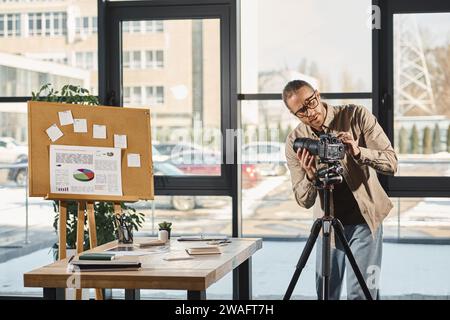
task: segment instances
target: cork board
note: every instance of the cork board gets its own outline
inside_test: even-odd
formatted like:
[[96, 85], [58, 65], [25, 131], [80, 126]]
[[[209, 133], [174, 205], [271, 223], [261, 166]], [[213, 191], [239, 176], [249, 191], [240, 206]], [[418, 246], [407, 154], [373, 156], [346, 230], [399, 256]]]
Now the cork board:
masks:
[[[151, 147], [150, 113], [149, 109], [140, 109], [100, 106], [89, 106], [73, 104], [56, 103], [29, 101], [28, 106], [29, 165], [29, 196], [34, 197], [56, 198], [50, 196], [49, 148], [50, 144], [59, 145], [102, 147], [114, 147], [114, 134], [127, 134], [127, 149], [122, 149], [121, 157], [122, 191], [123, 196], [110, 196], [110, 201], [124, 201], [151, 200], [154, 196], [154, 190]], [[73, 125], [60, 126], [58, 112], [71, 110], [73, 117], [87, 119], [87, 133], [74, 133]], [[56, 123], [64, 135], [56, 141], [52, 143], [45, 130]], [[107, 139], [93, 139], [93, 124], [106, 125], [107, 129]], [[127, 153], [140, 153], [141, 168], [130, 168], [127, 164]], [[68, 198], [76, 200], [108, 200], [106, 196], [95, 197], [95, 195], [71, 195], [61, 194], [61, 198]]]

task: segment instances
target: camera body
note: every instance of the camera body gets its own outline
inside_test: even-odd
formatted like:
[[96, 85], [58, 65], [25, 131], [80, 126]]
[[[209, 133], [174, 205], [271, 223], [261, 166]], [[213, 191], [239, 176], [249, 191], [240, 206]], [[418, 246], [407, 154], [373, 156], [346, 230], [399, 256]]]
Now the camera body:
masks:
[[320, 135], [319, 140], [317, 140], [306, 138], [296, 138], [293, 144], [293, 148], [296, 153], [299, 148], [306, 148], [312, 155], [316, 155], [319, 157], [320, 161], [326, 163], [335, 162], [344, 158], [345, 154], [345, 146], [340, 139], [339, 139], [333, 134], [329, 133]]

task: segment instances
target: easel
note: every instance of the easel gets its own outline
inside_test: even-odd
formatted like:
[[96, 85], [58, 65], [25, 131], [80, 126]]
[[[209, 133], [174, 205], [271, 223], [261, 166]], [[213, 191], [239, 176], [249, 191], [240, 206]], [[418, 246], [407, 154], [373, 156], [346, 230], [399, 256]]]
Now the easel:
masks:
[[[48, 194], [45, 198], [45, 200], [50, 200], [59, 201], [59, 226], [58, 224], [59, 235], [58, 260], [67, 259], [67, 253], [66, 247], [67, 239], [67, 228], [66, 228], [68, 201], [76, 201], [78, 209], [77, 220], [76, 246], [77, 254], [78, 255], [84, 251], [84, 234], [85, 212], [86, 210], [87, 216], [90, 249], [97, 247], [97, 240], [95, 216], [94, 211], [94, 202], [97, 201], [113, 202], [115, 215], [122, 215], [121, 203], [117, 201], [119, 197], [121, 201], [131, 202], [135, 202], [139, 200], [138, 198], [125, 196], [117, 197], [84, 196], [83, 199], [79, 199], [81, 196], [77, 195], [57, 194]], [[96, 300], [103, 300], [103, 295], [102, 288], [95, 288], [96, 296]], [[76, 290], [75, 300], [81, 300], [82, 296], [82, 288]]]
[[[94, 213], [94, 202], [114, 202], [114, 211], [116, 215], [122, 214], [120, 202], [135, 202], [141, 200], [150, 200], [154, 198], [150, 113], [149, 109], [123, 108], [117, 108], [106, 106], [87, 107], [83, 105], [47, 102], [29, 101], [28, 106], [29, 173], [29, 197], [43, 197], [47, 200], [58, 201], [60, 209], [59, 226], [59, 259], [67, 258], [66, 246], [67, 240], [66, 222], [67, 218], [67, 201], [76, 201], [78, 205], [78, 217], [76, 247], [78, 255], [83, 252], [85, 213], [86, 212], [90, 244], [91, 249], [97, 246], [96, 223]], [[122, 179], [122, 196], [108, 196], [84, 194], [58, 194], [50, 193], [50, 180], [49, 149], [51, 144], [77, 146], [104, 147], [112, 147], [114, 143], [114, 134], [122, 134], [127, 136], [127, 148], [122, 151], [121, 171]], [[58, 126], [64, 134], [53, 144], [46, 133], [46, 129], [53, 124], [59, 124], [58, 112], [69, 111], [73, 114], [73, 118], [86, 119], [88, 124], [87, 133], [74, 133], [72, 126]], [[102, 124], [107, 126], [107, 139], [93, 139], [92, 124]], [[129, 167], [126, 160], [129, 153], [140, 154], [140, 167]], [[96, 299], [103, 299], [102, 288], [96, 288]], [[76, 299], [81, 298], [81, 290], [76, 289]]]

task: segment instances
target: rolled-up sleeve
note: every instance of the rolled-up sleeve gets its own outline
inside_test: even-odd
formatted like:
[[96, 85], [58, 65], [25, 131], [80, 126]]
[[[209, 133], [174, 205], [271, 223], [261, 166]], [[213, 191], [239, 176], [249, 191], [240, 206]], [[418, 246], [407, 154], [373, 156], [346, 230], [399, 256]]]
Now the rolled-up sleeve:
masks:
[[287, 162], [288, 167], [290, 171], [292, 186], [295, 198], [298, 204], [303, 207], [308, 209], [314, 205], [317, 194], [317, 191], [314, 185], [314, 183], [308, 180], [305, 170], [301, 166], [295, 152], [293, 150], [293, 142], [295, 138], [291, 133], [286, 140], [286, 145], [285, 154]]
[[359, 146], [361, 152], [355, 160], [359, 165], [367, 165], [373, 168], [379, 173], [387, 175], [394, 175], [397, 170], [398, 161], [397, 156], [388, 138], [379, 124], [376, 118], [364, 107], [358, 107], [358, 111], [356, 115], [358, 118], [359, 125], [366, 144], [366, 147]]

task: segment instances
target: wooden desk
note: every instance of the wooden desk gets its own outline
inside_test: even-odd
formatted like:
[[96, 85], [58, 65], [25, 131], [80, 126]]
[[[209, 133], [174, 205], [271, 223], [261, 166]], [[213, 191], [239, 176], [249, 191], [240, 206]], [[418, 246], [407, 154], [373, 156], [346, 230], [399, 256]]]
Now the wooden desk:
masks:
[[[167, 261], [162, 259], [167, 255], [181, 252], [187, 247], [199, 245], [204, 242], [181, 242], [172, 237], [168, 253], [155, 253], [148, 255], [136, 257], [118, 257], [118, 259], [139, 259], [143, 267], [138, 271], [94, 272], [88, 272], [76, 273], [81, 276], [76, 280], [82, 288], [125, 288], [125, 299], [139, 299], [140, 295], [139, 289], [162, 289], [187, 290], [187, 299], [206, 299], [206, 289], [223, 277], [230, 271], [234, 271], [233, 284], [238, 287], [234, 290], [234, 299], [251, 299], [251, 257], [258, 250], [262, 248], [262, 240], [254, 238], [231, 238], [232, 242], [222, 247], [222, 255], [212, 255], [196, 256], [191, 260]], [[64, 299], [64, 290], [67, 286], [67, 279], [75, 274], [66, 272], [68, 258], [34, 270], [24, 274], [24, 287], [42, 287], [44, 291], [44, 299]], [[114, 241], [95, 248], [86, 252], [101, 252], [116, 246], [118, 242]], [[147, 238], [136, 238], [136, 242], [144, 240]]]

